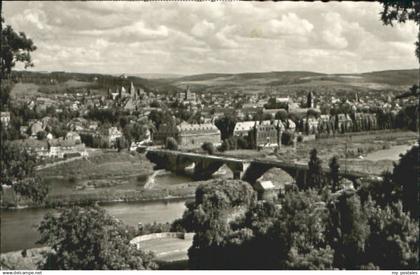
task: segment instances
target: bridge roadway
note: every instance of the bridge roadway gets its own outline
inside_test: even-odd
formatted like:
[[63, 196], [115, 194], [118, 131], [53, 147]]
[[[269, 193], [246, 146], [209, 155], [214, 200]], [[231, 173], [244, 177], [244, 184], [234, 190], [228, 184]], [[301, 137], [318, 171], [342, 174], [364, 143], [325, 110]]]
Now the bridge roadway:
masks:
[[[211, 155], [161, 149], [149, 149], [145, 156], [152, 162], [156, 164], [156, 168], [169, 170], [177, 173], [184, 172], [186, 167], [194, 163], [194, 169], [193, 178], [198, 179], [207, 179], [223, 165], [226, 165], [233, 173], [235, 179], [241, 179], [252, 184], [267, 171], [273, 168], [279, 168], [283, 170], [296, 180], [306, 184], [306, 180], [308, 171], [308, 165], [295, 162], [293, 163], [285, 161], [269, 159], [243, 159], [230, 157], [219, 155]], [[345, 178], [355, 183], [359, 179], [363, 179], [371, 181], [375, 181], [380, 180], [379, 175], [375, 175], [364, 173], [357, 171], [350, 171], [348, 170], [339, 172], [340, 177]], [[323, 173], [328, 176], [330, 175], [330, 170], [323, 168]]]

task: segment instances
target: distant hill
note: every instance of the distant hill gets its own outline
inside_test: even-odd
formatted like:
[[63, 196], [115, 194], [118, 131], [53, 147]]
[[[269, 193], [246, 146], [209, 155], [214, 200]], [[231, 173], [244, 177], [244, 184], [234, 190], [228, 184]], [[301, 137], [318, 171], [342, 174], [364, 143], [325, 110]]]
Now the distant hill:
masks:
[[181, 88], [189, 87], [194, 90], [200, 90], [220, 92], [228, 90], [249, 91], [255, 92], [267, 90], [288, 91], [301, 88], [316, 88], [341, 89], [396, 90], [404, 89], [418, 82], [418, 70], [414, 69], [410, 70], [394, 70], [373, 72], [357, 74], [328, 74], [300, 71], [271, 72], [255, 73], [225, 74], [202, 74], [182, 77], [174, 79], [161, 80], [171, 85]]
[[16, 81], [24, 83], [35, 84], [32, 88], [37, 87], [39, 92], [49, 94], [70, 92], [75, 89], [80, 88], [88, 88], [92, 90], [97, 90], [105, 93], [110, 88], [116, 88], [122, 86], [122, 85], [128, 87], [132, 81], [136, 88], [142, 88], [147, 91], [155, 90], [170, 91], [176, 91], [180, 89], [165, 82], [160, 82], [147, 79], [141, 77], [133, 76], [121, 77], [121, 75], [91, 74], [67, 72], [55, 72], [19, 71], [13, 71], [12, 76]]
[[[70, 88], [89, 88], [104, 91], [111, 88], [123, 85], [127, 86], [131, 81], [137, 88], [143, 88], [147, 91], [155, 90], [167, 92], [175, 92], [190, 87], [193, 91], [202, 92], [212, 92], [216, 93], [237, 91], [242, 92], [262, 92], [267, 91], [287, 94], [311, 89], [318, 92], [344, 90], [349, 91], [362, 91], [367, 90], [371, 91], [404, 90], [418, 82], [419, 72], [416, 68], [411, 70], [393, 70], [372, 72], [357, 74], [327, 74], [303, 71], [291, 71], [229, 74], [225, 73], [213, 73], [184, 76], [173, 74], [147, 74], [129, 75], [123, 78], [118, 75], [89, 74], [62, 72], [44, 72], [18, 71], [12, 72], [16, 78], [25, 83], [33, 83], [39, 85], [42, 93], [59, 93], [68, 92]], [[52, 78], [55, 82], [51, 82]]]
[[148, 79], [169, 79], [180, 78], [184, 76], [185, 75], [177, 74], [169, 74], [151, 73], [145, 73], [141, 74], [129, 74], [129, 76], [138, 77]]

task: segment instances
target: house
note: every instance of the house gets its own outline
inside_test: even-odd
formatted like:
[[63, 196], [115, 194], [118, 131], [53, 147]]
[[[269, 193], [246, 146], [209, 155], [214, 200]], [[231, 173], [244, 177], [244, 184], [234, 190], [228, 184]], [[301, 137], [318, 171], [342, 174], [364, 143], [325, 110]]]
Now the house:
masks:
[[279, 146], [280, 142], [279, 136], [279, 132], [277, 128], [274, 124], [255, 124], [253, 128], [250, 130], [249, 135], [249, 140], [252, 147], [256, 149], [256, 148], [263, 147], [274, 147]]
[[42, 122], [38, 121], [33, 122], [30, 126], [30, 132], [32, 137], [36, 137], [37, 133], [42, 131], [44, 130]]
[[319, 120], [312, 116], [310, 116], [305, 119], [304, 120], [304, 124], [303, 122], [304, 127], [304, 131], [308, 134], [313, 134], [317, 133], [318, 130]]
[[293, 120], [289, 119], [287, 119], [286, 124], [286, 126], [285, 124], [287, 130], [290, 132], [295, 132], [296, 128], [296, 124]]
[[7, 128], [10, 122], [10, 112], [0, 112], [0, 120], [3, 126]]
[[105, 135], [108, 142], [110, 146], [115, 146], [116, 142], [117, 139], [122, 137], [122, 132], [116, 127], [111, 127], [106, 130], [106, 134]]
[[322, 132], [327, 132], [329, 133], [332, 129], [331, 121], [330, 120], [330, 116], [328, 115], [320, 115], [320, 117], [318, 119], [318, 132], [324, 133]]
[[235, 125], [234, 132], [233, 130], [233, 135], [239, 137], [247, 137], [249, 133], [250, 130], [252, 130], [256, 123], [256, 121], [245, 121], [243, 122], [237, 122]]
[[88, 154], [83, 143], [77, 144], [73, 141], [69, 140], [58, 139], [48, 140], [48, 156], [51, 157], [60, 158], [64, 158], [70, 155], [74, 155], [76, 154], [82, 156], [87, 156]]
[[65, 140], [71, 141], [75, 143], [76, 144], [80, 144], [81, 142], [81, 137], [77, 132], [71, 131], [67, 133], [65, 137]]
[[353, 123], [353, 122], [349, 115], [347, 114], [337, 114], [336, 119], [336, 129], [341, 132], [346, 132], [350, 130], [348, 129], [352, 129]]
[[257, 192], [257, 196], [259, 200], [272, 201], [276, 199], [277, 197], [278, 190], [272, 182], [273, 181], [266, 181], [256, 180], [258, 181], [254, 184], [254, 188]]

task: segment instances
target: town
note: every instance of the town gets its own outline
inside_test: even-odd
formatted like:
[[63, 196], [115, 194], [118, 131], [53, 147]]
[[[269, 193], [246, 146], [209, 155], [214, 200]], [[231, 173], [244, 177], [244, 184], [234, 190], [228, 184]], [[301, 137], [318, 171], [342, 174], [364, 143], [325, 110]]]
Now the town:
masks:
[[[302, 90], [298, 93], [288, 96], [278, 97], [276, 92], [259, 92], [247, 94], [231, 91], [218, 94], [210, 94], [192, 90], [188, 87], [177, 92], [151, 90], [146, 92], [144, 87], [137, 87], [124, 75], [112, 79], [122, 84], [99, 89], [81, 88], [70, 88], [68, 92], [61, 94], [52, 93], [41, 96], [20, 96], [14, 110], [1, 112], [1, 120], [4, 127], [10, 128], [19, 141], [20, 145], [34, 152], [39, 159], [64, 158], [89, 155], [86, 148], [115, 148], [133, 151], [145, 146], [166, 146], [169, 139], [175, 140], [178, 148], [184, 150], [199, 150], [204, 143], [211, 143], [221, 151], [228, 149], [253, 149], [257, 150], [270, 148], [274, 150], [300, 142], [352, 133], [413, 127], [412, 121], [407, 120], [405, 107], [415, 104], [414, 98], [402, 98], [395, 100], [399, 92], [393, 91], [386, 93], [355, 93], [342, 96]], [[15, 80], [24, 87], [25, 74], [17, 75]], [[51, 83], [58, 83], [59, 78], [50, 77], [47, 81]], [[92, 83], [101, 82], [97, 77], [93, 77]]]
[[415, 1], [382, 1], [376, 2], [330, 3], [210, 1], [128, 2], [123, 1], [97, 2], [0, 2], [1, 23], [0, 90], [0, 227], [0, 269], [9, 270], [307, 270], [417, 270], [419, 266], [418, 188], [419, 122], [419, 4]]

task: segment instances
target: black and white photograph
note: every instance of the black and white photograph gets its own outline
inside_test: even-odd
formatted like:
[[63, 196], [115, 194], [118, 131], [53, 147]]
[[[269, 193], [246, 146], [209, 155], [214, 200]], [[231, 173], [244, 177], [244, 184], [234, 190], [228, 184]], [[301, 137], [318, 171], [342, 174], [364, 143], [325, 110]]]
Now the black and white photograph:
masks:
[[162, 272], [207, 270], [228, 273], [242, 270], [275, 271], [281, 274], [296, 270], [309, 274], [316, 270], [369, 272], [381, 270], [390, 275], [416, 275], [419, 271], [419, 198], [420, 0], [342, 1], [169, 1], [0, 1], [1, 24], [0, 87], [0, 174], [1, 274], [61, 274], [63, 270], [124, 273], [128, 270]]

